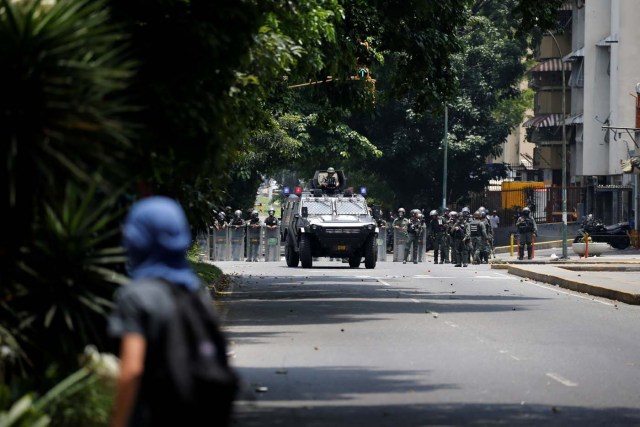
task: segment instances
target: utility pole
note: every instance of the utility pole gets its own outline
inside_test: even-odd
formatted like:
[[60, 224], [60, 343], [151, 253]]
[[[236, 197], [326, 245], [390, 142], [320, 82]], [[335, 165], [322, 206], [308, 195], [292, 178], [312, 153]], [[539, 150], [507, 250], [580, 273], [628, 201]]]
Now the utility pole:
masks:
[[565, 119], [566, 107], [566, 93], [565, 70], [564, 64], [562, 61], [563, 56], [558, 42], [555, 36], [550, 32], [546, 33], [551, 37], [557, 48], [560, 60], [560, 64], [562, 75], [562, 141], [562, 223], [562, 259], [568, 259], [567, 242], [567, 233], [568, 229], [567, 220], [567, 148]]
[[444, 138], [443, 145], [444, 143], [444, 163], [443, 167], [442, 190], [442, 208], [443, 210], [447, 208], [447, 179], [448, 173], [447, 169], [448, 155], [448, 107], [449, 106], [445, 105], [445, 110]]

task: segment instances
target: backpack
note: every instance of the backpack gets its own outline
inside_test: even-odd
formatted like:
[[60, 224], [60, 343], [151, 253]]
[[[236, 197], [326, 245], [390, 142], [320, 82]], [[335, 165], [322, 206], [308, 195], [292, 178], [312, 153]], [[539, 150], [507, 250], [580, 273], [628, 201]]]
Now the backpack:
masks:
[[238, 390], [239, 378], [228, 364], [226, 342], [218, 324], [213, 308], [206, 305], [199, 292], [192, 292], [182, 287], [165, 283], [175, 300], [175, 312], [166, 327], [164, 337], [157, 355], [152, 355], [156, 364], [150, 384], [150, 403], [152, 418], [160, 425], [169, 425], [168, 421], [176, 419], [180, 421], [180, 425], [200, 425], [203, 421], [201, 417], [206, 416], [208, 426], [215, 419], [215, 425], [223, 426], [229, 423], [232, 405]]

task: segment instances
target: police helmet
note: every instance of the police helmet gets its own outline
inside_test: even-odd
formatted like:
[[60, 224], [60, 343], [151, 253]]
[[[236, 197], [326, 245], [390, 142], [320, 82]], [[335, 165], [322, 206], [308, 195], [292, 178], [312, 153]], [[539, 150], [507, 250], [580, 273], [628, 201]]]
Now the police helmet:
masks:
[[470, 209], [470, 208], [466, 206], [462, 208], [461, 213], [464, 215], [469, 215], [471, 214]]
[[240, 218], [242, 215], [242, 211], [240, 210], [236, 210], [234, 213], [234, 215], [235, 217]]
[[257, 217], [259, 214], [259, 212], [258, 211], [254, 209], [251, 214], [253, 217]]
[[473, 215], [473, 217], [477, 219], [481, 218], [481, 214], [480, 210], [476, 210]]
[[335, 173], [335, 169], [333, 167], [329, 167], [327, 170], [327, 173], [331, 173], [329, 174]]
[[487, 211], [485, 210], [481, 210], [483, 211], [480, 211], [481, 218], [486, 218], [487, 214]]
[[269, 209], [268, 212], [269, 215], [273, 215], [275, 214], [275, 210], [273, 209]]
[[222, 220], [224, 220], [226, 218], [226, 214], [222, 211], [218, 213], [218, 218]]
[[435, 216], [433, 215], [437, 216], [438, 214], [439, 213], [435, 210], [431, 210], [430, 212], [430, 216]]
[[525, 207], [522, 211], [522, 214], [525, 216], [529, 216], [530, 212], [531, 212], [529, 207]]
[[399, 207], [398, 212], [399, 217], [402, 213], [403, 216], [405, 214], [405, 210], [404, 208], [400, 208]]
[[458, 212], [454, 211], [450, 211], [449, 214], [450, 217], [456, 217], [458, 216]]

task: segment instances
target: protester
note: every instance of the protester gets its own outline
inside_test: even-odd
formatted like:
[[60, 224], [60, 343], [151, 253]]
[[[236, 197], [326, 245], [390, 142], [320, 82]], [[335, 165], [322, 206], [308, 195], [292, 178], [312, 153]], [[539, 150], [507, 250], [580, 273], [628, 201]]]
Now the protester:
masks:
[[[123, 229], [123, 244], [129, 259], [129, 271], [133, 280], [131, 284], [123, 286], [117, 291], [115, 308], [109, 319], [109, 331], [112, 336], [120, 339], [120, 375], [117, 388], [111, 427], [170, 425], [218, 425], [227, 425], [229, 413], [211, 413], [208, 420], [194, 421], [194, 411], [186, 411], [174, 401], [169, 405], [156, 403], [158, 395], [172, 396], [172, 390], [158, 390], [154, 386], [157, 376], [167, 371], [162, 354], [168, 341], [167, 332], [170, 323], [174, 323], [177, 310], [177, 296], [180, 291], [196, 302], [201, 295], [205, 309], [211, 309], [211, 298], [203, 290], [200, 279], [191, 268], [186, 258], [186, 252], [191, 243], [191, 235], [185, 214], [179, 204], [165, 197], [150, 197], [135, 203], [126, 219]], [[226, 349], [217, 347], [213, 351], [226, 358]], [[222, 422], [215, 421], [210, 417], [220, 418]], [[192, 294], [199, 292], [203, 295]]]

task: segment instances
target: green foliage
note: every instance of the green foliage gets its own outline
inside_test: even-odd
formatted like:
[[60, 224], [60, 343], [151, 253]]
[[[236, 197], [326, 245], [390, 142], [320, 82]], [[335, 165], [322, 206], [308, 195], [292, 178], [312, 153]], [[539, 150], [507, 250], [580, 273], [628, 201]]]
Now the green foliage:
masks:
[[119, 167], [134, 131], [122, 117], [134, 109], [125, 94], [136, 64], [129, 59], [126, 40], [119, 28], [112, 23], [104, 0], [61, 0], [45, 7], [38, 0], [19, 2], [1, 0], [0, 5], [0, 75], [0, 147], [5, 157], [0, 203], [8, 228], [0, 237], [0, 344], [3, 348], [1, 377], [11, 386], [12, 397], [27, 389], [41, 390], [77, 367], [76, 357], [89, 342], [104, 346], [106, 342], [105, 315], [110, 308], [113, 291], [124, 279], [118, 272], [124, 260], [119, 246], [120, 194], [124, 178]]
[[14, 345], [15, 353], [24, 357], [5, 362], [5, 368], [16, 378], [33, 381], [35, 386], [47, 383], [47, 372], [54, 366], [56, 375], [63, 375], [76, 366], [76, 358], [88, 343], [94, 343], [104, 348], [107, 344], [105, 317], [112, 307], [111, 300], [114, 290], [127, 280], [118, 270], [125, 260], [121, 247], [114, 242], [119, 242], [119, 220], [122, 212], [114, 208], [119, 193], [97, 196], [95, 187], [84, 190], [69, 182], [64, 191], [62, 200], [45, 199], [42, 205], [43, 211], [34, 224], [34, 231], [38, 238], [32, 245], [23, 246], [11, 279], [2, 290], [2, 303], [0, 307], [0, 320], [7, 332], [2, 345]]
[[[99, 354], [94, 348], [88, 347], [83, 356], [82, 367], [61, 380], [39, 397], [39, 393], [29, 392], [11, 404], [5, 399], [0, 403], [0, 427], [25, 427], [53, 425], [63, 427], [99, 427], [107, 425], [109, 421], [115, 393], [115, 378], [117, 367], [117, 362], [114, 356], [109, 354]], [[7, 391], [7, 387], [2, 387], [2, 391]]]

